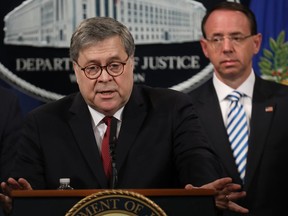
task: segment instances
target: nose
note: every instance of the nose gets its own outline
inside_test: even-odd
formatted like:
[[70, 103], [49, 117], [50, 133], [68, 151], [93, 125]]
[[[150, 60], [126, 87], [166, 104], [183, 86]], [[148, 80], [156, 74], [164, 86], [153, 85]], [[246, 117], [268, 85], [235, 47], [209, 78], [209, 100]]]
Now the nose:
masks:
[[104, 66], [103, 68], [102, 66], [102, 70], [100, 76], [99, 75], [98, 80], [103, 81], [108, 81], [113, 79], [113, 77], [109, 74], [107, 70], [107, 66]]
[[231, 42], [230, 38], [224, 37], [226, 38], [223, 38], [222, 46], [223, 52], [231, 52], [233, 49], [234, 48], [233, 45], [232, 40]]

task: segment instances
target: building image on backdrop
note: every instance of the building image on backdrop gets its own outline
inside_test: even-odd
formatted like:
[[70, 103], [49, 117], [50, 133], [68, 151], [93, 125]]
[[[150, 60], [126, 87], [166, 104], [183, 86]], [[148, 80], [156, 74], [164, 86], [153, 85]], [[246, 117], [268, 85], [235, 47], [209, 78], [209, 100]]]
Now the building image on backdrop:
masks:
[[20, 45], [44, 47], [69, 47], [70, 38], [77, 25], [84, 19], [96, 16], [104, 16], [113, 17], [127, 26], [133, 35], [136, 44], [174, 43], [196, 41], [200, 39], [201, 35], [201, 21], [206, 11], [205, 7], [200, 2], [189, 0], [178, 0], [176, 5], [174, 0], [147, 0], [143, 1], [137, 0], [27, 0], [11, 11], [4, 17], [4, 33], [5, 31], [4, 43], [11, 45]]

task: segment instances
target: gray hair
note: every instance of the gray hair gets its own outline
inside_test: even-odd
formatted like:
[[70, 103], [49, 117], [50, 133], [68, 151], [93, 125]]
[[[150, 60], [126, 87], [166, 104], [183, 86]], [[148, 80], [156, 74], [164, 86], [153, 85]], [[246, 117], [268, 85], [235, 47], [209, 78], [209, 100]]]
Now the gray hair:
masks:
[[90, 45], [96, 44], [98, 42], [114, 36], [118, 36], [120, 37], [126, 52], [129, 56], [133, 56], [135, 51], [135, 47], [134, 40], [130, 32], [126, 26], [114, 19], [110, 17], [94, 17], [83, 20], [72, 35], [70, 43], [70, 57], [73, 62], [78, 60], [80, 50]]

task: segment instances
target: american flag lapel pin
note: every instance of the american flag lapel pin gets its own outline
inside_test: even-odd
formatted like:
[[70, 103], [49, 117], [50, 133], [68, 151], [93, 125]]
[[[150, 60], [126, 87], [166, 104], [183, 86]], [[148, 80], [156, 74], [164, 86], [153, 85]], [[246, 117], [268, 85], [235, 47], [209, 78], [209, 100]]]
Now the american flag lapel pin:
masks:
[[265, 112], [273, 112], [273, 106], [268, 106], [266, 107], [265, 108]]

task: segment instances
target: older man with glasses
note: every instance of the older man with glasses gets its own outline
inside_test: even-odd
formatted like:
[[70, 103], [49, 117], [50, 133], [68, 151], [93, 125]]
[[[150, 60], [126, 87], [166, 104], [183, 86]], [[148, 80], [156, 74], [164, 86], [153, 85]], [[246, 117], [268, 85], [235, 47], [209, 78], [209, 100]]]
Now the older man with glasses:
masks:
[[[135, 44], [131, 34], [126, 27], [114, 19], [106, 17], [95, 17], [83, 21], [72, 35], [70, 49], [70, 54], [80, 92], [65, 97], [57, 101], [42, 106], [31, 112], [25, 121], [24, 132], [15, 168], [12, 177], [22, 177], [18, 179], [9, 178], [7, 183], [2, 183], [3, 190], [8, 196], [11, 189], [57, 189], [61, 177], [71, 178], [71, 186], [76, 189], [129, 188], [181, 188], [195, 186], [201, 186], [215, 189], [218, 208], [230, 208], [236, 211], [247, 212], [247, 210], [225, 199], [225, 195], [232, 195], [236, 197], [242, 197], [246, 194], [238, 191], [239, 185], [231, 183], [231, 178], [221, 178], [221, 168], [214, 154], [207, 143], [188, 95], [173, 90], [134, 85], [133, 77]], [[11, 205], [9, 197], [2, 195], [1, 200], [6, 200], [7, 210], [11, 210]]]

